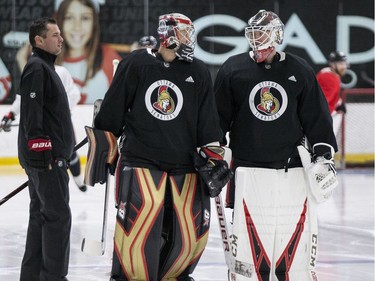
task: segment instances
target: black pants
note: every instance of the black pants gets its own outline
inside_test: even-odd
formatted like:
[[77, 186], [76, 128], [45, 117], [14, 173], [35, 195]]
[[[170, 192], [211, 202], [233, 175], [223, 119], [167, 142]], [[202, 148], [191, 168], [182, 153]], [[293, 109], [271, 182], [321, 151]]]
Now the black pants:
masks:
[[20, 281], [60, 281], [67, 275], [68, 270], [70, 247], [71, 213], [69, 205], [69, 178], [65, 161], [61, 160], [54, 163], [52, 171], [46, 172], [41, 172], [33, 170], [26, 170], [29, 180], [30, 207], [29, 210], [29, 222], [24, 256], [21, 267]]

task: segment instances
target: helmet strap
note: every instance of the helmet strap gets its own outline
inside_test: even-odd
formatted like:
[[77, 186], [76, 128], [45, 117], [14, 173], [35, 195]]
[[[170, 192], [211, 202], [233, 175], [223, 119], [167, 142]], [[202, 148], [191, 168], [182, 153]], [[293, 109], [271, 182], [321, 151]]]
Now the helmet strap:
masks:
[[177, 45], [176, 43], [173, 44], [168, 46], [165, 48], [173, 50], [174, 49], [178, 46]]
[[256, 63], [260, 63], [266, 60], [270, 54], [274, 51], [275, 47], [268, 47], [268, 48], [260, 50], [254, 50], [253, 53], [253, 58]]
[[194, 49], [190, 47], [185, 44], [181, 43], [180, 46], [176, 52], [176, 54], [179, 58], [188, 62], [192, 62], [193, 61]]

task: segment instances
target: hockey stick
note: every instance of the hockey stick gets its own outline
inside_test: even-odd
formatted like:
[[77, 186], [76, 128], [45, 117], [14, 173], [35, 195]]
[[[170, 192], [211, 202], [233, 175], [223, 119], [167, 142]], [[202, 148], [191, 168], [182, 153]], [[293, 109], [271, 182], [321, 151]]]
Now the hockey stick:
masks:
[[[0, 200], [0, 206], [10, 199], [11, 198], [17, 194], [21, 191], [28, 186], [28, 181], [25, 182], [10, 193]], [[80, 143], [75, 146], [73, 151], [75, 152], [88, 142], [87, 137], [85, 137]]]
[[223, 248], [224, 252], [225, 261], [227, 266], [231, 272], [234, 272], [234, 267], [235, 261], [232, 252], [232, 244], [230, 240], [230, 235], [228, 231], [225, 213], [225, 211], [220, 193], [218, 196], [214, 198], [215, 203], [216, 207], [218, 221], [221, 235]]
[[108, 208], [108, 204], [110, 185], [110, 175], [109, 168], [107, 168], [105, 191], [104, 208], [103, 213], [102, 228], [101, 239], [100, 241], [83, 238], [81, 247], [81, 251], [85, 253], [85, 254], [98, 256], [99, 255], [104, 255], [105, 251], [106, 243], [107, 221]]
[[28, 186], [28, 181], [25, 182], [10, 193], [0, 200], [0, 206], [11, 198], [22, 190]]
[[[226, 264], [229, 270], [228, 275], [228, 280], [235, 280], [235, 276], [229, 276], [232, 274], [236, 273], [244, 276], [249, 277], [249, 272], [253, 271], [251, 270], [252, 266], [250, 264], [240, 261], [236, 260], [234, 254], [236, 251], [235, 247], [237, 238], [235, 235], [229, 233], [226, 220], [225, 211], [222, 199], [220, 194], [214, 198], [217, 214], [218, 221], [221, 235], [224, 254]], [[226, 160], [229, 166], [231, 161], [232, 155], [230, 148], [225, 147], [225, 155], [224, 160]]]
[[[222, 201], [221, 194], [220, 194], [214, 198], [217, 214], [218, 222], [220, 230], [222, 241], [223, 248], [224, 252], [225, 261], [230, 271], [234, 271], [234, 258], [232, 252], [232, 245], [230, 241], [230, 235], [228, 231], [227, 223], [224, 206]], [[232, 154], [230, 149], [226, 147], [225, 148], [224, 161], [225, 159], [230, 167], [231, 158]]]
[[[86, 254], [98, 256], [99, 255], [104, 255], [105, 251], [106, 243], [107, 221], [108, 208], [108, 204], [110, 185], [110, 172], [109, 167], [107, 167], [106, 176], [105, 194], [102, 226], [101, 241], [94, 240], [90, 240], [83, 238], [81, 247], [81, 251]], [[93, 121], [100, 109], [102, 100], [96, 100], [94, 107], [94, 112]], [[117, 69], [119, 62], [117, 58], [112, 61], [113, 67], [113, 77]], [[94, 128], [94, 123], [93, 126]]]
[[[6, 127], [14, 127], [19, 126], [19, 124], [18, 124], [11, 124]], [[3, 128], [5, 127], [4, 125], [0, 125], [0, 132], [4, 130]]]
[[113, 76], [114, 76], [118, 66], [119, 62], [119, 60], [118, 59], [114, 59], [112, 62], [113, 66]]

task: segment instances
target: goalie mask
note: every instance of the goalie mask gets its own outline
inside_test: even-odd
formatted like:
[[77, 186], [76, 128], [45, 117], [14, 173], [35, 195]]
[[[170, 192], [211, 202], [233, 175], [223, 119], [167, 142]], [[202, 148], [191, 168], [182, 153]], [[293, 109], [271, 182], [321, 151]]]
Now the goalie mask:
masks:
[[159, 26], [157, 30], [159, 35], [160, 43], [163, 47], [175, 50], [177, 56], [181, 59], [191, 62], [193, 61], [194, 49], [196, 40], [195, 35], [195, 31], [194, 26], [192, 22], [189, 18], [182, 14], [176, 13], [172, 13], [159, 16]]
[[258, 63], [262, 62], [275, 50], [276, 46], [282, 44], [283, 40], [284, 30], [284, 25], [276, 14], [270, 11], [260, 10], [257, 14], [249, 19], [248, 24], [249, 26], [245, 28], [245, 35], [253, 52], [253, 59]]

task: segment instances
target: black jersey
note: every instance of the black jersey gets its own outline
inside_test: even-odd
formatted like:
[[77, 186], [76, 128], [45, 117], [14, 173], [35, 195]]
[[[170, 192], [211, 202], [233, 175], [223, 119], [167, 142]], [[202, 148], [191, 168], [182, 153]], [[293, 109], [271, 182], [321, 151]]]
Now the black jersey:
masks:
[[269, 65], [262, 63], [257, 63], [252, 60], [248, 52], [231, 57], [223, 64], [218, 73], [214, 87], [221, 125], [224, 134], [229, 131], [230, 145], [234, 158], [254, 163], [267, 163], [284, 161], [290, 157], [305, 134], [311, 144], [323, 143], [331, 145], [337, 151], [337, 146], [332, 127], [332, 121], [325, 98], [315, 78], [314, 71], [305, 61], [294, 55], [282, 52], [277, 55], [279, 60]]
[[119, 64], [112, 83], [105, 96], [99, 112], [95, 120], [95, 127], [112, 132], [117, 137], [123, 134], [127, 136], [120, 151], [126, 155], [130, 155], [152, 161], [157, 161], [174, 164], [192, 165], [191, 152], [198, 147], [214, 141], [219, 141], [222, 136], [212, 88], [212, 81], [208, 70], [204, 63], [197, 59], [190, 63], [177, 58], [170, 63], [164, 62], [160, 55], [148, 49], [141, 49], [133, 52], [124, 58]]
[[28, 140], [39, 137], [50, 137], [52, 145], [52, 156], [55, 158], [59, 157], [69, 160], [72, 154], [74, 145], [73, 129], [67, 95], [60, 78], [54, 69], [54, 61], [56, 56], [49, 53], [38, 48], [33, 48], [33, 54], [29, 59], [22, 73], [20, 86], [21, 104], [19, 133], [18, 137], [19, 157], [20, 163], [24, 168], [28, 168], [29, 148], [27, 144]]

